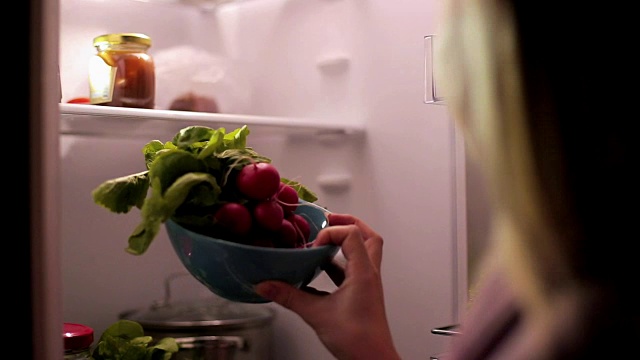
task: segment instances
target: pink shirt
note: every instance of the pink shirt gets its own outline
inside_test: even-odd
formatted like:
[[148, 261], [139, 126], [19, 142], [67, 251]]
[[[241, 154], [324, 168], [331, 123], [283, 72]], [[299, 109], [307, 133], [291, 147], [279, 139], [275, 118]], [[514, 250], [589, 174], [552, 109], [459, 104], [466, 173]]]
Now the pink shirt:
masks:
[[618, 296], [612, 291], [605, 291], [603, 287], [586, 287], [587, 291], [572, 289], [559, 296], [553, 308], [552, 320], [544, 328], [531, 326], [508, 282], [499, 274], [495, 274], [486, 281], [477, 297], [473, 302], [466, 317], [459, 328], [460, 335], [453, 336], [448, 350], [438, 358], [442, 360], [559, 360], [584, 359], [640, 359], [640, 323], [637, 309], [640, 305], [640, 299], [629, 301], [629, 296]]

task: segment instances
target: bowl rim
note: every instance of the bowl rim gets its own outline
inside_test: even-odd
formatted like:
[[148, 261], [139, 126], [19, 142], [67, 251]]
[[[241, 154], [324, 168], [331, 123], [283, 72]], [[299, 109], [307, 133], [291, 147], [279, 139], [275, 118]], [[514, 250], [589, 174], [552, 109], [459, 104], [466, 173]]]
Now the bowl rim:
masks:
[[252, 245], [239, 243], [224, 239], [216, 238], [193, 231], [183, 226], [169, 217], [165, 222], [165, 226], [175, 226], [188, 233], [204, 239], [204, 240], [245, 249], [250, 250], [277, 253], [285, 253], [308, 252], [323, 252], [329, 249], [338, 248], [338, 245], [333, 244], [329, 244], [317, 246], [312, 246], [315, 240], [308, 242], [309, 246], [301, 248], [275, 248]]

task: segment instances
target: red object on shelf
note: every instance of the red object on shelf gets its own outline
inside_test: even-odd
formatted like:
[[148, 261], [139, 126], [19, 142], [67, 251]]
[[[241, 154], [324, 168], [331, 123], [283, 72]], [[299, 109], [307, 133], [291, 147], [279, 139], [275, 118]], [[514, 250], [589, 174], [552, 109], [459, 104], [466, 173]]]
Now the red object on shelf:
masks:
[[89, 348], [94, 340], [94, 333], [93, 329], [87, 326], [81, 324], [71, 323], [64, 323], [63, 334], [65, 351]]
[[90, 99], [87, 97], [75, 97], [77, 98], [73, 98], [67, 101], [67, 103], [76, 104], [90, 104]]

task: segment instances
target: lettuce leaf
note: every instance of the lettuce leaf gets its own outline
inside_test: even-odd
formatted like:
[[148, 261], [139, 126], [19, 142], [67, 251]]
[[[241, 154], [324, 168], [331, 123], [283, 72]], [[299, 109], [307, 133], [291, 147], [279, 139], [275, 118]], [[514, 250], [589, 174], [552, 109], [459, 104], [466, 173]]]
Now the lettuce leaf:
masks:
[[216, 179], [212, 175], [205, 173], [195, 173], [191, 172], [183, 175], [175, 181], [162, 193], [161, 179], [157, 177], [152, 181], [152, 190], [151, 195], [144, 203], [141, 210], [142, 217], [142, 221], [134, 230], [128, 241], [129, 246], [125, 250], [131, 254], [138, 255], [145, 253], [151, 243], [158, 233], [162, 224], [173, 215], [176, 210], [184, 203], [193, 188], [203, 183], [207, 184], [212, 188], [208, 195], [209, 199], [204, 203], [210, 205], [215, 203], [221, 191]]
[[130, 320], [122, 319], [114, 323], [105, 330], [100, 337], [98, 342], [92, 350], [92, 358], [95, 360], [168, 360], [180, 350], [175, 338], [167, 337], [161, 339], [154, 344], [152, 336], [145, 336], [143, 328], [139, 323]]
[[115, 213], [128, 213], [134, 207], [141, 208], [146, 198], [149, 186], [148, 170], [140, 173], [135, 174], [106, 181], [92, 191], [92, 196], [95, 203], [102, 206]]

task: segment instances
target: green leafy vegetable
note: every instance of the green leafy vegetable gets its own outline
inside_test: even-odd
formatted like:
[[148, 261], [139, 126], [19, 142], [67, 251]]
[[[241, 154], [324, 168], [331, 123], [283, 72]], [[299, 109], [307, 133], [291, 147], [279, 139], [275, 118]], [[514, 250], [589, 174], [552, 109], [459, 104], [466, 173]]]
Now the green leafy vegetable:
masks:
[[147, 195], [149, 186], [148, 171], [119, 178], [104, 182], [93, 191], [93, 198], [96, 203], [105, 207], [115, 213], [128, 213], [133, 206], [141, 208]]
[[[144, 254], [160, 230], [163, 223], [170, 218], [180, 219], [183, 224], [190, 224], [197, 228], [202, 228], [211, 223], [211, 216], [216, 205], [228, 202], [246, 202], [228, 181], [247, 164], [259, 162], [271, 163], [271, 159], [259, 154], [247, 145], [247, 138], [250, 132], [246, 125], [227, 133], [224, 128], [214, 129], [202, 126], [191, 126], [181, 129], [171, 140], [164, 143], [159, 140], [151, 140], [142, 149], [146, 171], [105, 181], [92, 191], [93, 201], [114, 213], [129, 213], [134, 207], [140, 209], [141, 220], [129, 237], [126, 252], [136, 255]], [[292, 186], [298, 193], [300, 199], [310, 202], [315, 202], [318, 196], [298, 182], [282, 178], [282, 182]]]
[[173, 354], [179, 352], [179, 347], [175, 339], [169, 337], [161, 339], [154, 344], [152, 336], [145, 336], [143, 328], [139, 323], [132, 321], [123, 319], [116, 322], [106, 329], [101, 336], [98, 342], [94, 347], [91, 355], [94, 360], [170, 360]]

